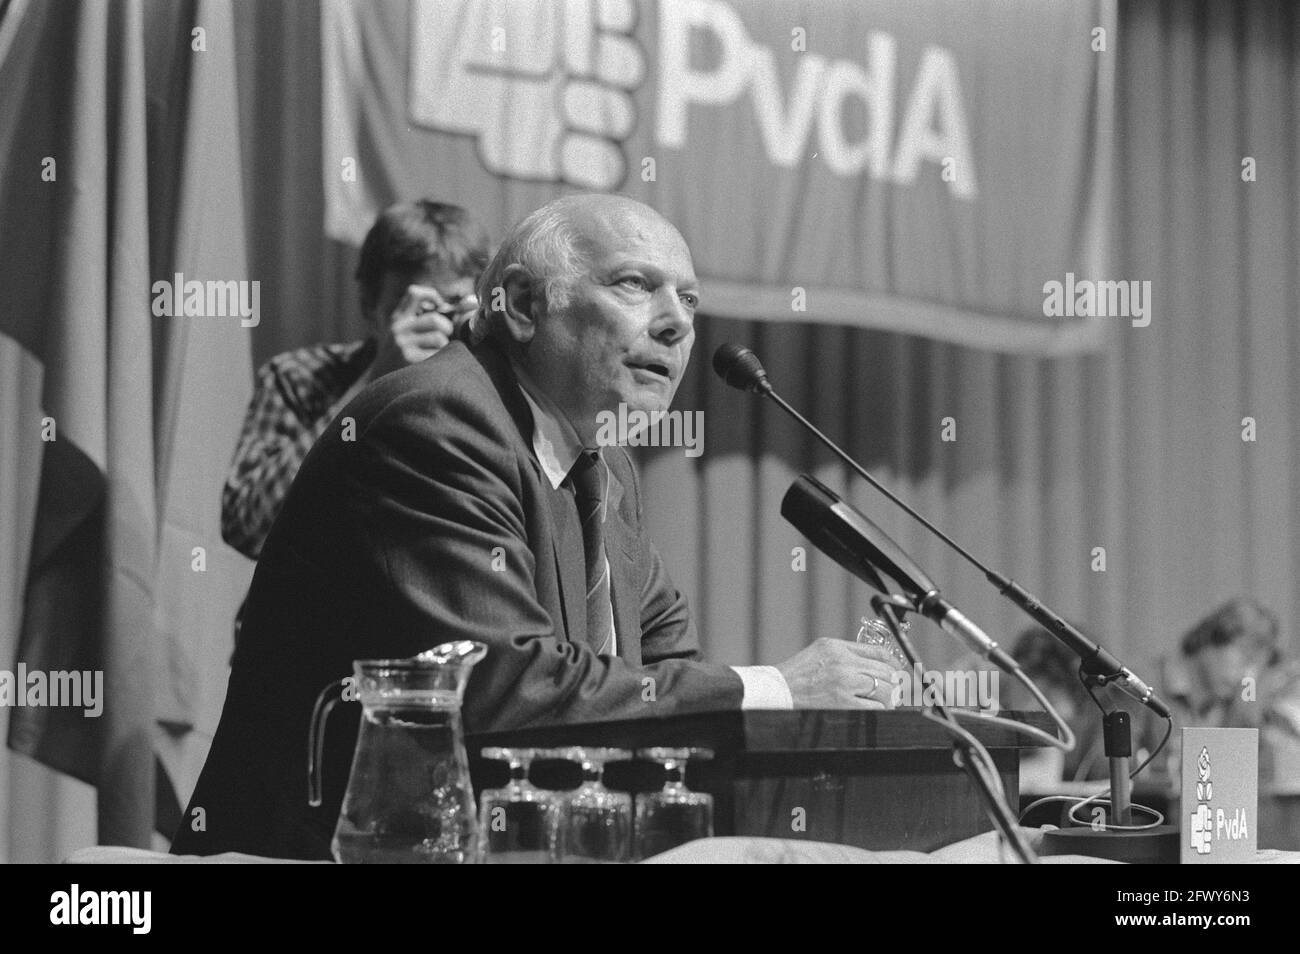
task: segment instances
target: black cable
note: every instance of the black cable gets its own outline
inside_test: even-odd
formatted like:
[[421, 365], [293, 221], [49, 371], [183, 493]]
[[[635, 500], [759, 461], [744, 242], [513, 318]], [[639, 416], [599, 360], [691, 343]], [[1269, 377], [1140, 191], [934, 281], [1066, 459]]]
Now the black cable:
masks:
[[[1167, 716], [1166, 721], [1166, 731], [1160, 742], [1148, 757], [1129, 773], [1129, 779], [1134, 780], [1159, 754], [1166, 746], [1172, 734], [1174, 727], [1172, 716]], [[1094, 684], [1104, 685], [1105, 681], [1086, 673], [1082, 664], [1077, 672], [1082, 684], [1102, 714], [1103, 718], [1110, 714], [1103, 704], [1097, 697], [1094, 691]]]
[[[1001, 789], [1001, 783], [990, 755], [982, 744], [953, 718], [941, 701], [934, 701], [924, 714], [953, 734], [955, 761], [969, 776], [982, 796], [986, 814], [1023, 864], [1037, 863], [1038, 858], [1025, 839]], [[893, 596], [887, 599], [876, 594], [871, 601], [872, 609], [885, 620], [913, 670], [920, 666], [919, 659], [909, 639], [902, 630], [895, 608], [914, 611], [915, 607], [903, 597]]]

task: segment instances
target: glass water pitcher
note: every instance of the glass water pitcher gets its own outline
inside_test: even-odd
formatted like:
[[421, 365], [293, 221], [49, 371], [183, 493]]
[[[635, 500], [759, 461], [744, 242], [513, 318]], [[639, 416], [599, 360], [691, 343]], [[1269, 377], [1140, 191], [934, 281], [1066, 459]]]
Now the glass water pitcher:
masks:
[[355, 660], [353, 676], [330, 685], [318, 697], [312, 719], [309, 752], [309, 803], [318, 807], [322, 802], [321, 779], [325, 718], [339, 700], [359, 700], [363, 711], [348, 783], [331, 846], [336, 861], [347, 863], [460, 863], [474, 861], [477, 851], [476, 814], [461, 721], [462, 696], [472, 668], [487, 654], [484, 643], [462, 640], [445, 643], [409, 659]]

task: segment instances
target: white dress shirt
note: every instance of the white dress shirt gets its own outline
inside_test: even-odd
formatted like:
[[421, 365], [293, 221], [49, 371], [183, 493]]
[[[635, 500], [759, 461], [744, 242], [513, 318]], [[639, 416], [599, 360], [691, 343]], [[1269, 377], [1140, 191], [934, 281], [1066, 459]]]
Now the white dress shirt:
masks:
[[[515, 368], [521, 391], [534, 418], [533, 449], [543, 472], [554, 489], [559, 488], [585, 448], [576, 431], [559, 408], [542, 392], [533, 393], [523, 382], [522, 376]], [[743, 683], [742, 709], [793, 709], [793, 699], [786, 681], [777, 668], [770, 666], [732, 666]], [[619, 634], [615, 625], [611, 654], [617, 654]], [[608, 467], [601, 456], [601, 466], [606, 467], [606, 494], [609, 486]], [[613, 617], [612, 603], [609, 610]]]

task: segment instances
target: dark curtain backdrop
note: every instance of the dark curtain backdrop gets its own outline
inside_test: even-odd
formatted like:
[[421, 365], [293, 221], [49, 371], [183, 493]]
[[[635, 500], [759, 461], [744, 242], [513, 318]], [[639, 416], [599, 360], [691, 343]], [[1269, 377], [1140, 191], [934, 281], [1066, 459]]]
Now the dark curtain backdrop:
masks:
[[[869, 595], [821, 557], [810, 555], [806, 573], [792, 570], [792, 549], [804, 543], [779, 517], [779, 500], [796, 473], [807, 469], [849, 496], [908, 548], [953, 598], [998, 638], [1010, 639], [1022, 620], [968, 567], [858, 483], [773, 408], [721, 386], [707, 369], [715, 345], [732, 339], [755, 347], [784, 394], [902, 495], [992, 565], [1009, 573], [1120, 652], [1142, 661], [1169, 650], [1196, 619], [1234, 593], [1253, 593], [1279, 612], [1289, 638], [1299, 612], [1300, 525], [1294, 474], [1300, 459], [1296, 262], [1300, 21], [1286, 3], [1121, 3], [1119, 27], [1105, 54], [1117, 57], [1116, 157], [1111, 277], [1153, 282], [1154, 318], [1145, 329], [1117, 320], [1109, 349], [1087, 357], [1044, 359], [1002, 356], [896, 334], [701, 318], [694, 363], [675, 406], [705, 411], [705, 454], [691, 461], [675, 450], [642, 454], [650, 527], [694, 606], [709, 656], [733, 663], [778, 661], [819, 635], [852, 637]], [[350, 273], [355, 254], [322, 238], [319, 12], [313, 1], [238, 6], [251, 275], [263, 281], [263, 321], [256, 331], [255, 360], [313, 340], [357, 337], [361, 332]], [[928, 661], [945, 664], [961, 656], [925, 623], [920, 649]], [[1242, 418], [1257, 420], [1258, 440], [1242, 441]], [[1245, 156], [1256, 159], [1257, 182], [1241, 181]], [[955, 418], [957, 441], [941, 441], [942, 420]], [[1105, 549], [1105, 572], [1092, 569], [1097, 546]], [[1032, 177], [1032, 167], [990, 173]]]

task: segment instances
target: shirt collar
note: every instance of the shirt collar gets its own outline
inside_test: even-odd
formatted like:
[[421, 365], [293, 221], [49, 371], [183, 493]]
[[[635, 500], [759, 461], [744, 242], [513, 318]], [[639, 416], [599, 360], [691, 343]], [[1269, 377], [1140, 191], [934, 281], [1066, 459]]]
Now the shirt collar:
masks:
[[521, 376], [516, 373], [521, 392], [532, 413], [534, 424], [532, 443], [535, 454], [544, 473], [554, 489], [559, 489], [585, 448], [575, 430], [563, 413], [543, 392], [532, 393], [524, 384]]

